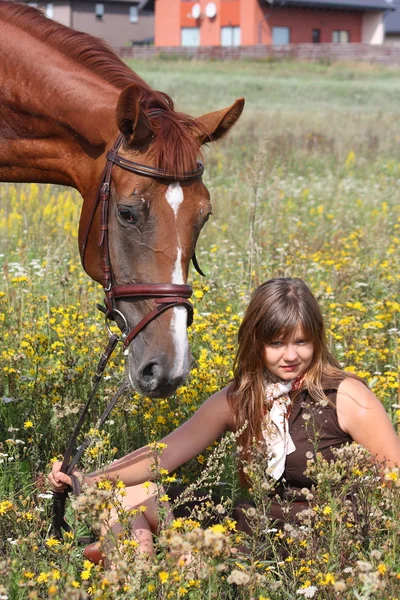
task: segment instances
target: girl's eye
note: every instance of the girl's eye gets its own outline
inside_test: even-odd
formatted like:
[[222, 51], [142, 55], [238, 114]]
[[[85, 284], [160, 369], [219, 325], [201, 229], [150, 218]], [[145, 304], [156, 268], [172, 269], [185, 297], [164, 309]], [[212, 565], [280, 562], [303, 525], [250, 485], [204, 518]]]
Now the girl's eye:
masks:
[[137, 223], [137, 219], [134, 213], [133, 208], [129, 207], [119, 207], [118, 209], [118, 213], [121, 218], [125, 221], [132, 224], [136, 224]]
[[274, 341], [270, 343], [270, 346], [275, 347], [279, 347], [284, 343], [280, 341]]
[[302, 339], [300, 340], [296, 340], [295, 344], [299, 345], [303, 345], [307, 343], [307, 340]]

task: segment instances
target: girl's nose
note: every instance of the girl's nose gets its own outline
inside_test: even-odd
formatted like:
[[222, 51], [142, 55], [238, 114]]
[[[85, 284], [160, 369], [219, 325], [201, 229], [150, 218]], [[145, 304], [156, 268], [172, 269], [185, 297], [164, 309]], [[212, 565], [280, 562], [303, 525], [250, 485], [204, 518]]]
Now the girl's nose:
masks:
[[297, 358], [297, 350], [295, 345], [289, 344], [285, 347], [284, 359], [289, 362], [294, 362]]

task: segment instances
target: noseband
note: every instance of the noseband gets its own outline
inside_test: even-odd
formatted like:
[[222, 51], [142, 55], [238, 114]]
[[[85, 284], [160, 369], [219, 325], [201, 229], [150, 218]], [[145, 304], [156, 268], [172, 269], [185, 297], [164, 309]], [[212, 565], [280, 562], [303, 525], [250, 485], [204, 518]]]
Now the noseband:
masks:
[[[190, 326], [193, 320], [193, 307], [188, 299], [192, 294], [192, 288], [188, 285], [168, 283], [164, 284], [153, 284], [137, 283], [126, 285], [113, 285], [114, 278], [109, 254], [108, 229], [108, 219], [111, 177], [112, 169], [114, 164], [123, 169], [144, 176], [167, 181], [187, 181], [200, 177], [204, 171], [204, 165], [199, 162], [195, 170], [178, 174], [172, 174], [162, 169], [157, 168], [130, 161], [118, 155], [118, 151], [124, 135], [120, 134], [111, 149], [106, 156], [106, 164], [102, 177], [101, 182], [84, 240], [82, 262], [96, 209], [100, 208], [100, 232], [98, 244], [102, 249], [102, 268], [104, 279], [105, 302], [106, 308], [97, 305], [105, 314], [107, 320], [114, 320], [118, 316], [123, 323], [122, 336], [125, 350], [131, 341], [153, 320], [170, 308], [181, 306], [187, 309], [188, 317], [187, 325]], [[138, 300], [154, 299], [156, 306], [131, 330], [124, 315], [116, 307], [116, 301], [121, 299]], [[199, 267], [194, 253], [193, 262], [196, 269], [203, 276]], [[151, 111], [151, 116], [155, 115], [156, 111]]]

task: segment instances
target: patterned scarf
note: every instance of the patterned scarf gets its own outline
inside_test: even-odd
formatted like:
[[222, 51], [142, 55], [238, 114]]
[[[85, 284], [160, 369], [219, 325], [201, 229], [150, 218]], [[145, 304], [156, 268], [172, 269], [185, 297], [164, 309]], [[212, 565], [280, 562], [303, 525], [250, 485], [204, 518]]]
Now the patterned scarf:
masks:
[[288, 409], [291, 403], [289, 396], [289, 392], [299, 389], [302, 385], [304, 381], [304, 375], [299, 375], [295, 380], [285, 382], [269, 383], [266, 379], [265, 388], [266, 419], [262, 433], [268, 448], [269, 455], [268, 466], [268, 470], [272, 477], [277, 480], [282, 476], [285, 466], [286, 456], [294, 452], [296, 448], [290, 435], [288, 423]]

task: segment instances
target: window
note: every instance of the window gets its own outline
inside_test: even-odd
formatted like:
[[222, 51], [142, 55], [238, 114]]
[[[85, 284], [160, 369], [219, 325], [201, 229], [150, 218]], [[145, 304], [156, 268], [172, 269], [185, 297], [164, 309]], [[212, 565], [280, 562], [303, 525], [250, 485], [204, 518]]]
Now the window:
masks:
[[200, 27], [185, 27], [181, 29], [181, 46], [188, 47], [195, 47], [200, 46]]
[[240, 46], [241, 42], [241, 31], [239, 26], [226, 26], [221, 28], [221, 46]]
[[95, 6], [95, 16], [97, 20], [103, 20], [104, 14], [104, 4], [100, 3], [96, 3]]
[[46, 6], [45, 13], [48, 18], [53, 19], [54, 15], [54, 7], [53, 3], [47, 3]]
[[320, 43], [321, 39], [321, 30], [319, 29], [313, 29], [312, 32], [312, 43]]
[[129, 18], [131, 23], [137, 23], [139, 19], [139, 9], [138, 5], [131, 5], [129, 8]]
[[349, 43], [350, 41], [350, 32], [346, 30], [334, 30], [332, 33], [332, 42], [335, 43]]
[[276, 26], [272, 28], [272, 41], [273, 45], [280, 45], [289, 44], [290, 42], [290, 28], [288, 27], [284, 27]]

